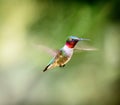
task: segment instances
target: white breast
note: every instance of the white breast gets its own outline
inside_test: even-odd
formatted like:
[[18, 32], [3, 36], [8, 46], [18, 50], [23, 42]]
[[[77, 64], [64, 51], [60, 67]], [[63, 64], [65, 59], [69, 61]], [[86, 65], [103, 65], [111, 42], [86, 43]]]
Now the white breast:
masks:
[[68, 56], [71, 57], [73, 53], [73, 48], [69, 48], [69, 47], [65, 45], [62, 49], [63, 49]]

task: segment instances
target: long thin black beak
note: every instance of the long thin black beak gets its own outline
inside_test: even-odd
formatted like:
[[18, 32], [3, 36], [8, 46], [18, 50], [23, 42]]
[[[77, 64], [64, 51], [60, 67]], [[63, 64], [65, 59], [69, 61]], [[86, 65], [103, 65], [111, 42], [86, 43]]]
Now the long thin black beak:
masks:
[[79, 41], [87, 40], [91, 40], [89, 39], [83, 38], [79, 38]]

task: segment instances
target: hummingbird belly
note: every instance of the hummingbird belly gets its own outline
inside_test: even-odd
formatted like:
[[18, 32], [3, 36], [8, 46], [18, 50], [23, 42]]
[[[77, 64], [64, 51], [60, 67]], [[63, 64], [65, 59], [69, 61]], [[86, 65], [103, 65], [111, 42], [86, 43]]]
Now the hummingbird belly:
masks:
[[53, 68], [58, 66], [62, 66], [66, 64], [70, 59], [72, 57], [60, 55], [58, 56], [56, 56], [54, 62], [51, 64], [50, 65], [48, 68], [48, 69]]
[[62, 65], [66, 64], [69, 59], [69, 58], [70, 57], [66, 56], [61, 55], [57, 60], [56, 58], [56, 62], [59, 66]]

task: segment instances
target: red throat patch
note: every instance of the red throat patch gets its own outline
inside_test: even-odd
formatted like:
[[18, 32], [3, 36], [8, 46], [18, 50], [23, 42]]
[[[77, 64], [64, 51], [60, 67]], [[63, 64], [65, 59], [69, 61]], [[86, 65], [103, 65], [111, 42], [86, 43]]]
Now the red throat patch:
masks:
[[77, 42], [71, 41], [67, 42], [66, 41], [66, 45], [70, 48], [74, 48]]

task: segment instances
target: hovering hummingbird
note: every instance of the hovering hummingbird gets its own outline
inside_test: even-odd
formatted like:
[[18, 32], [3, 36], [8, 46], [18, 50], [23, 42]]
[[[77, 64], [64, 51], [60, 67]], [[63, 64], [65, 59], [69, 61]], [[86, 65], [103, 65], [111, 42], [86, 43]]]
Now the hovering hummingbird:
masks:
[[73, 54], [75, 47], [75, 46], [79, 41], [88, 40], [90, 39], [80, 38], [79, 38], [75, 36], [70, 36], [66, 41], [65, 45], [59, 50], [58, 50], [56, 54], [53, 58], [48, 64], [43, 71], [44, 72], [49, 69], [51, 69], [58, 66], [61, 67], [63, 67], [67, 64], [65, 63], [69, 63], [68, 62], [71, 58]]

